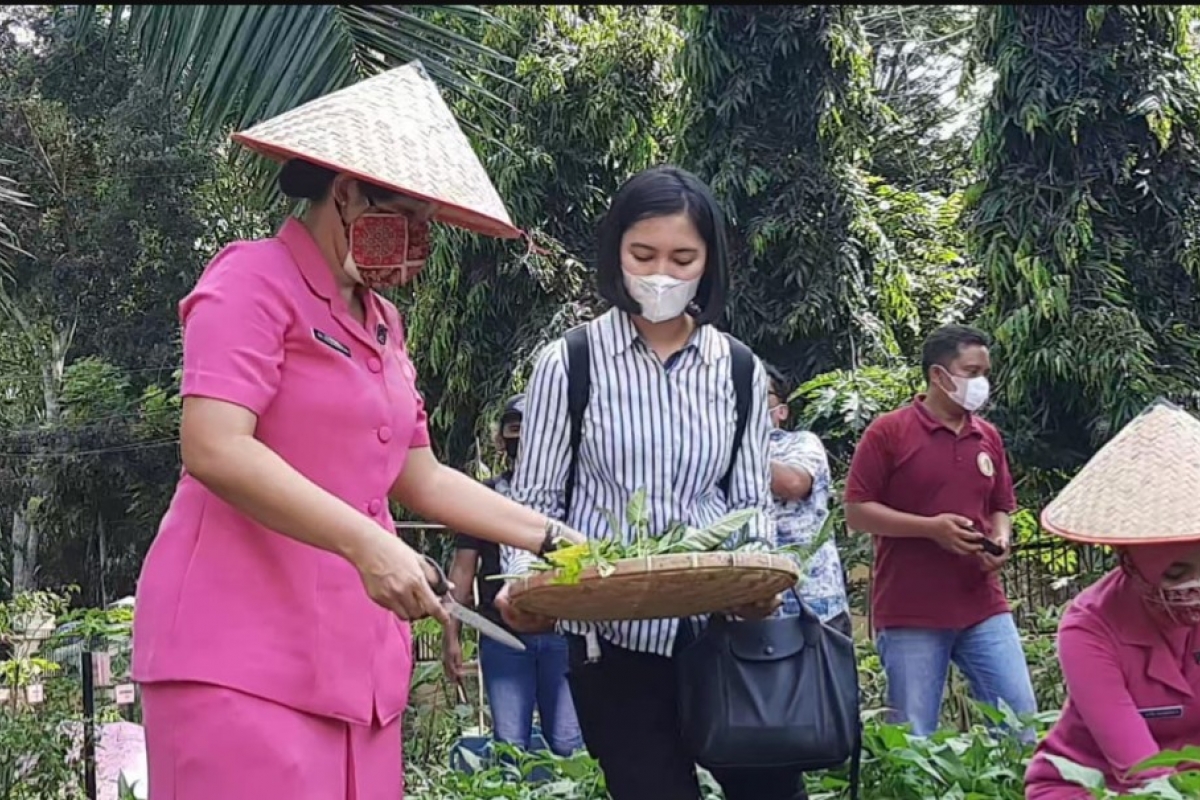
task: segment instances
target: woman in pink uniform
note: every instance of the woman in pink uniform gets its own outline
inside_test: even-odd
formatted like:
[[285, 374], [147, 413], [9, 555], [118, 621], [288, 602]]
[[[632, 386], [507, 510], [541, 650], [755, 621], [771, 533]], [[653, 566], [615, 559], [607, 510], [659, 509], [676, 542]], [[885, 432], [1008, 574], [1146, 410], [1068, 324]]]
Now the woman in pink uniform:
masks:
[[1163, 403], [1152, 406], [1105, 445], [1043, 513], [1042, 521], [1047, 530], [1076, 541], [1116, 546], [1121, 565], [1076, 597], [1064, 614], [1058, 633], [1058, 650], [1069, 698], [1059, 720], [1039, 747], [1026, 773], [1026, 800], [1089, 800], [1090, 791], [1063, 778], [1055, 762], [1064, 760], [1099, 771], [1111, 789], [1125, 792], [1149, 779], [1171, 773], [1170, 769], [1133, 773], [1133, 767], [1164, 750], [1177, 750], [1200, 743], [1200, 466], [1200, 422], [1186, 412]]
[[387, 501], [395, 500], [425, 518], [480, 538], [541, 552], [555, 536], [582, 538], [438, 463], [430, 448], [425, 413], [396, 308], [372, 290], [411, 279], [425, 260], [429, 216], [492, 234], [516, 234], [493, 187], [421, 66], [413, 63], [313, 101], [234, 138], [286, 163], [279, 179], [284, 194], [309, 201], [304, 217], [288, 219], [275, 238], [230, 244], [213, 259], [180, 307], [183, 330], [182, 478], [142, 569], [135, 616], [134, 677], [141, 683], [152, 800], [393, 800], [402, 795], [400, 716], [406, 705], [412, 665], [410, 620], [428, 615], [446, 619], [418, 554], [397, 537]]

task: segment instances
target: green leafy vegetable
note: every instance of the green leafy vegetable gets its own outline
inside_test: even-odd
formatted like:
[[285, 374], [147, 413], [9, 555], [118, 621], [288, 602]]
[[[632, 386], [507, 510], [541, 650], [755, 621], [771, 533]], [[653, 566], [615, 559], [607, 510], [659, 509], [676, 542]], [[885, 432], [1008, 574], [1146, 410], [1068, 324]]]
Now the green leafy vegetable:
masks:
[[[630, 499], [622, 518], [608, 509], [601, 510], [612, 532], [607, 538], [589, 540], [586, 544], [564, 545], [546, 554], [546, 560], [534, 562], [526, 575], [496, 575], [492, 580], [504, 580], [540, 572], [554, 571], [553, 585], [570, 585], [578, 583], [584, 571], [594, 567], [601, 578], [614, 574], [618, 561], [665, 555], [724, 551], [765, 551], [791, 555], [801, 566], [818, 544], [808, 547], [790, 546], [773, 551], [762, 541], [744, 536], [751, 522], [759, 512], [753, 509], [742, 509], [729, 513], [705, 528], [695, 528], [679, 522], [671, 523], [661, 535], [651, 535], [645, 489], [639, 489]], [[632, 534], [628, 541], [623, 536], [626, 525]]]

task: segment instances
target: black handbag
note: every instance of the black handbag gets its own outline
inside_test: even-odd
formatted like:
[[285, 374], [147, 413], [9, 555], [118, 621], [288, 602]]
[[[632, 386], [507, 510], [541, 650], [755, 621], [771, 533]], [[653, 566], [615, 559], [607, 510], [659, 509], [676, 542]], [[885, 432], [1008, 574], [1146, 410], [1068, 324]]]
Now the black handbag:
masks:
[[857, 799], [862, 745], [858, 676], [853, 639], [823, 624], [812, 610], [801, 604], [801, 615], [742, 621], [713, 614], [704, 633], [677, 653], [679, 712], [683, 742], [696, 762], [707, 769], [748, 768], [795, 768], [798, 772], [834, 768], [850, 762], [850, 796]]

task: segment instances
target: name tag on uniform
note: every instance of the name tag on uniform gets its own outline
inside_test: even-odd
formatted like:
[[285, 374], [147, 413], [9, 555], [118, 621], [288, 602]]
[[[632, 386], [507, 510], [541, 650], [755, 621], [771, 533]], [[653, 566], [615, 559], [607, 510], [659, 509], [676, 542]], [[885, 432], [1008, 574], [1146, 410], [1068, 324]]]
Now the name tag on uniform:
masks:
[[1183, 714], [1183, 706], [1166, 706], [1164, 707], [1158, 707], [1138, 709], [1138, 713], [1145, 719], [1149, 720], [1182, 718]]
[[348, 357], [352, 355], [350, 350], [347, 346], [335, 339], [331, 336], [318, 329], [314, 328], [313, 333], [314, 337], [319, 341]]

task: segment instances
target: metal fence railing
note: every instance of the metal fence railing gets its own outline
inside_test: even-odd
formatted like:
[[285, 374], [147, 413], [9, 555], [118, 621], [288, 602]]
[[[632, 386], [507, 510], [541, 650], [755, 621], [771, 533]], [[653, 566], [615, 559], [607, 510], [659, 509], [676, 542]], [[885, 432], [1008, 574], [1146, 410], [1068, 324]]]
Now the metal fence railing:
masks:
[[1058, 537], [1040, 537], [1014, 546], [1012, 555], [1002, 574], [1003, 583], [1018, 625], [1023, 628], [1031, 627], [1041, 610], [1065, 603], [1098, 577], [1115, 566], [1115, 555], [1110, 549], [1071, 543]]

